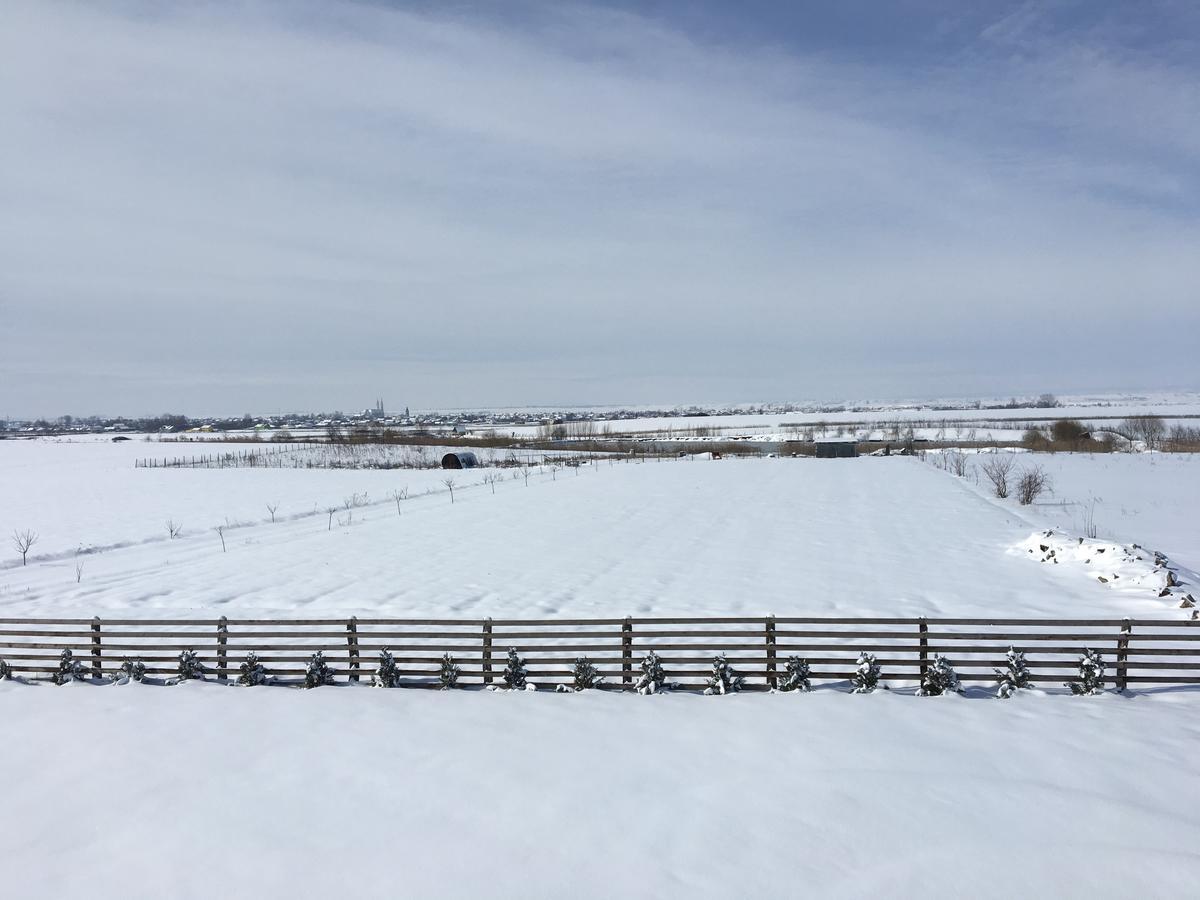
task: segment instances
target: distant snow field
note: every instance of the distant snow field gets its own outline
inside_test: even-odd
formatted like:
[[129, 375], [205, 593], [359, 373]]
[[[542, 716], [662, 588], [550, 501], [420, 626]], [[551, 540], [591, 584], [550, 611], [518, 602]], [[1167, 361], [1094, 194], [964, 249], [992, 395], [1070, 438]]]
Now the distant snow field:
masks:
[[[10, 615], [176, 614], [283, 615], [307, 612], [408, 616], [713, 614], [976, 615], [1171, 615], [1171, 605], [1145, 591], [1120, 592], [1015, 561], [1009, 551], [1039, 528], [1062, 524], [1087, 501], [1079, 468], [1093, 466], [1106, 501], [1095, 512], [1108, 537], [1147, 543], [1143, 529], [1176, 561], [1200, 569], [1195, 534], [1196, 467], [1189, 457], [1071, 458], [1038, 457], [1062, 468], [1060, 492], [1031, 508], [989, 498], [974, 484], [908, 458], [682, 460], [592, 463], [575, 470], [534, 469], [528, 481], [517, 470], [419, 470], [133, 469], [136, 445], [0, 442], [3, 532], [31, 528], [40, 535], [26, 567], [12, 551], [0, 567], [0, 612]], [[168, 519], [183, 527], [176, 540], [168, 536]], [[225, 552], [215, 529], [224, 526]], [[452, 501], [445, 479], [456, 482]]]
[[[1003, 703], [981, 688], [942, 699], [883, 692], [860, 698], [827, 684], [808, 695], [669, 696], [442, 693], [343, 686], [315, 691], [194, 684], [175, 687], [23, 684], [0, 682], [0, 713], [7, 737], [0, 786], [10, 830], [0, 855], [6, 889], [15, 896], [126, 897], [152, 883], [173, 898], [307, 896], [387, 889], [402, 896], [580, 897], [806, 895], [834, 897], [1189, 896], [1200, 879], [1196, 833], [1200, 780], [1189, 761], [1200, 737], [1200, 691], [1167, 688], [1083, 698], [1032, 691]], [[0, 616], [597, 616], [661, 614], [1188, 617], [1175, 596], [1165, 598], [1152, 551], [1163, 552], [1188, 591], [1200, 567], [1200, 458], [1168, 455], [1020, 455], [1050, 472], [1054, 490], [1029, 507], [991, 497], [973, 470], [961, 478], [914, 458], [682, 460], [592, 463], [573, 469], [439, 471], [133, 469], [144, 444], [0, 442]], [[25, 567], [6, 539], [22, 528], [39, 533]], [[183, 526], [172, 540], [166, 519]]]

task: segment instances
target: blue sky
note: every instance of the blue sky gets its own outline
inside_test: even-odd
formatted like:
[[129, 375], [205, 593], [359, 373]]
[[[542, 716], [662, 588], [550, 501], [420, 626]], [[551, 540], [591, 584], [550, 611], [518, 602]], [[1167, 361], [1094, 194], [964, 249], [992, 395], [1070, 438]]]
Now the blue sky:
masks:
[[875, 398], [1200, 387], [1195, 341], [1200, 332], [1200, 6], [1188, 3], [619, 3], [599, 4], [254, 2], [187, 4], [11, 0], [0, 7], [0, 210], [0, 415], [262, 411], [363, 406], [377, 396], [411, 407]]

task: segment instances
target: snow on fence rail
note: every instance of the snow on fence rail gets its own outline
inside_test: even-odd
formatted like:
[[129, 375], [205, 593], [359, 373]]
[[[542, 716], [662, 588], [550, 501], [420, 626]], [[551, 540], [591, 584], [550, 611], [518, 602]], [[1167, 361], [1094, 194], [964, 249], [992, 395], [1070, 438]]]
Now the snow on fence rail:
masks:
[[875, 654], [887, 680], [915, 682], [927, 671], [936, 655], [945, 656], [964, 682], [995, 681], [993, 668], [1003, 668], [1005, 651], [1012, 645], [1026, 654], [1033, 682], [1060, 683], [1077, 675], [1079, 658], [1085, 648], [1102, 653], [1118, 690], [1133, 684], [1200, 684], [1200, 620], [1073, 619], [851, 618], [767, 617], [652, 617], [592, 619], [405, 619], [401, 618], [297, 619], [103, 619], [0, 618], [0, 655], [16, 674], [47, 677], [57, 671], [60, 652], [67, 648], [96, 677], [115, 674], [124, 660], [141, 660], [150, 676], [174, 676], [181, 651], [192, 650], [208, 675], [224, 680], [237, 677], [239, 665], [251, 651], [279, 682], [301, 682], [311, 654], [321, 650], [341, 681], [369, 681], [380, 651], [389, 650], [407, 686], [437, 686], [442, 655], [449, 653], [461, 669], [460, 684], [498, 683], [510, 646], [525, 658], [530, 681], [544, 687], [570, 683], [574, 659], [585, 655], [604, 676], [609, 687], [631, 688], [643, 657], [652, 650], [660, 656], [668, 678], [686, 688], [700, 688], [710, 675], [713, 656], [721, 652], [747, 679], [746, 687], [773, 688], [791, 655], [808, 660], [812, 681], [850, 680], [860, 652]]

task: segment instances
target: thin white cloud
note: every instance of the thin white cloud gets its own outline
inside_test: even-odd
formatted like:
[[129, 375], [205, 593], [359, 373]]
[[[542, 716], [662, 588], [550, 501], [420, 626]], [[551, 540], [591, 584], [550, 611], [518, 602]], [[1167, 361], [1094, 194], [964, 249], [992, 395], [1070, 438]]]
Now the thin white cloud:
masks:
[[[359, 392], [412, 395], [414, 405], [668, 399], [667, 391], [714, 398], [929, 391], [898, 347], [971, 346], [959, 365], [1009, 362], [1018, 389], [1030, 317], [1104, 347], [1126, 336], [1125, 310], [1197, 324], [1196, 95], [1193, 75], [1164, 62], [1033, 38], [1025, 20], [994, 27], [987, 39], [1024, 42], [1020, 55], [976, 53], [917, 72], [769, 47], [704, 45], [660, 23], [588, 7], [547, 7], [521, 20], [332, 3], [222, 3], [180, 8], [138, 3], [50, 4], [13, 0], [0, 11], [0, 102], [8, 114], [0, 156], [0, 310], [8, 335], [0, 369], [0, 410], [36, 413], [135, 406], [135, 410], [353, 405]], [[1136, 382], [1154, 374], [1150, 363], [1091, 354], [1059, 361], [1063, 387], [1105, 376]], [[1197, 379], [1197, 364], [1181, 361], [1175, 384]]]

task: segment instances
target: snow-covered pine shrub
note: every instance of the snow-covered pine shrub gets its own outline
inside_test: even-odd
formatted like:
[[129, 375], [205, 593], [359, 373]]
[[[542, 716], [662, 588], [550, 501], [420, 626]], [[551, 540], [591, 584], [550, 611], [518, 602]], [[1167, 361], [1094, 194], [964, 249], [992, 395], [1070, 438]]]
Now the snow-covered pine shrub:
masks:
[[250, 651], [239, 668], [240, 673], [236, 683], [246, 686], [256, 686], [265, 684], [267, 680], [267, 673], [264, 667], [259, 661], [256, 653]]
[[146, 666], [140, 659], [134, 660], [124, 659], [121, 664], [118, 670], [113, 677], [113, 681], [129, 681], [142, 682], [146, 675]]
[[1102, 693], [1104, 685], [1104, 671], [1105, 667], [1102, 659], [1098, 653], [1085, 647], [1084, 654], [1079, 661], [1079, 681], [1066, 683], [1074, 695], [1093, 695]]
[[177, 672], [176, 682], [189, 682], [193, 679], [204, 678], [204, 666], [196, 656], [196, 650], [180, 650]]
[[502, 675], [503, 682], [508, 689], [515, 690], [524, 690], [527, 686], [527, 672], [524, 661], [517, 653], [516, 649], [510, 647], [508, 651], [508, 657], [505, 669]]
[[446, 652], [441, 661], [441, 666], [439, 676], [441, 690], [447, 690], [454, 689], [457, 685], [457, 681], [460, 674], [460, 669], [450, 654]]
[[940, 696], [946, 693], [959, 693], [961, 689], [958, 676], [944, 656], [935, 655], [933, 663], [922, 676], [918, 692], [918, 696]]
[[660, 659], [654, 651], [650, 651], [640, 664], [641, 672], [635, 684], [636, 691], [640, 694], [653, 694], [662, 692], [667, 686], [665, 673], [662, 667]]
[[69, 649], [65, 649], [61, 652], [58, 670], [52, 674], [51, 680], [57, 685], [62, 685], [74, 680], [82, 680], [86, 677], [83, 664], [73, 658], [73, 652]]
[[372, 680], [373, 685], [377, 687], [392, 688], [399, 686], [400, 674], [392, 654], [386, 649], [381, 649], [379, 657], [379, 661]]
[[304, 682], [304, 688], [309, 689], [324, 685], [328, 685], [334, 683], [335, 671], [326, 662], [323, 655], [323, 651], [318, 650], [314, 653], [306, 667]]
[[183, 681], [203, 678], [203, 666], [198, 659], [194, 650], [184, 649], [179, 656], [177, 665], [178, 681]]
[[743, 685], [744, 677], [729, 664], [724, 654], [719, 654], [713, 658], [712, 673], [704, 691], [705, 695], [722, 695], [740, 691]]
[[1019, 651], [1010, 646], [1006, 654], [1005, 669], [994, 669], [997, 677], [997, 697], [1004, 699], [1010, 698], [1018, 689], [1028, 688], [1030, 675], [1023, 651]]
[[11, 666], [2, 658], [0, 658], [0, 680], [7, 680], [11, 678], [12, 674]]
[[881, 669], [873, 654], [862, 652], [856, 664], [856, 670], [851, 680], [853, 685], [852, 693], [863, 694], [873, 692], [878, 685]]
[[784, 675], [777, 683], [777, 690], [785, 692], [805, 692], [810, 690], [809, 665], [806, 660], [796, 656], [792, 656], [787, 659]]
[[586, 657], [578, 657], [574, 662], [572, 674], [572, 687], [574, 691], [580, 691], [597, 688], [604, 681], [604, 677], [590, 660]]

